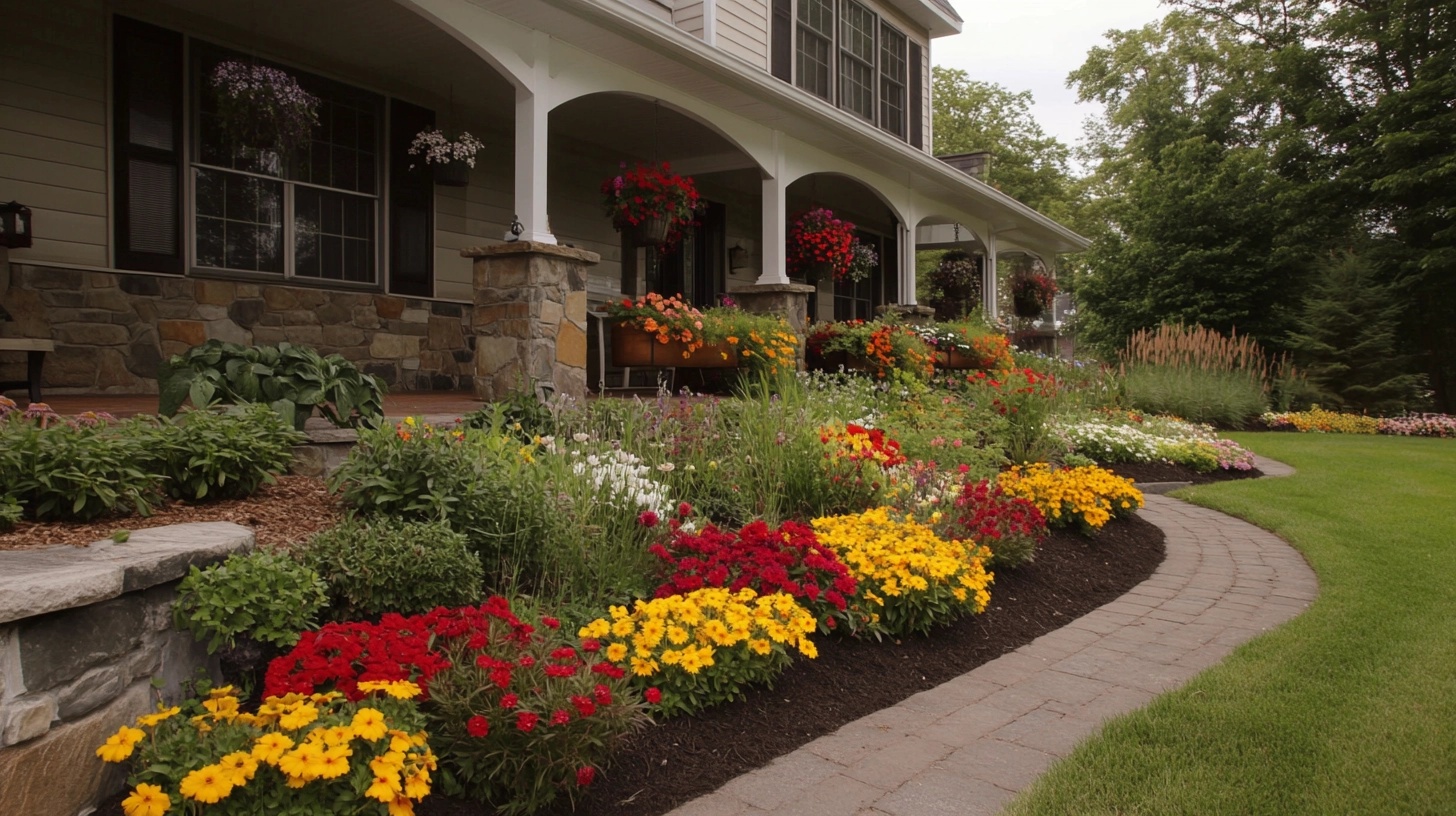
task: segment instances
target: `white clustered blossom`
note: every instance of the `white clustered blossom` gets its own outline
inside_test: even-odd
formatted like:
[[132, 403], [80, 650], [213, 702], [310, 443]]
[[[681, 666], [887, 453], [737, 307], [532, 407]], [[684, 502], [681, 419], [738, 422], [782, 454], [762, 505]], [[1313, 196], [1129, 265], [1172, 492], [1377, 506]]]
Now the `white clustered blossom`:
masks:
[[668, 497], [667, 486], [650, 478], [651, 469], [632, 453], [622, 450], [614, 450], [603, 454], [587, 454], [580, 460], [573, 463], [573, 470], [578, 476], [587, 476], [612, 505], [635, 510], [650, 510], [665, 518], [670, 514], [672, 505]]
[[1108, 463], [1172, 461], [1177, 445], [1196, 444], [1216, 456], [1219, 466], [1225, 470], [1251, 470], [1254, 466], [1253, 454], [1231, 440], [1221, 439], [1210, 425], [1191, 423], [1167, 417], [1149, 416], [1138, 427], [1096, 418], [1087, 418], [1074, 422], [1053, 422], [1052, 433], [1063, 442], [1068, 450]]
[[420, 155], [426, 164], [447, 164], [453, 161], [462, 161], [474, 169], [476, 153], [484, 148], [484, 144], [468, 132], [462, 132], [458, 138], [452, 141], [438, 129], [423, 130], [417, 134], [408, 150], [409, 155]]

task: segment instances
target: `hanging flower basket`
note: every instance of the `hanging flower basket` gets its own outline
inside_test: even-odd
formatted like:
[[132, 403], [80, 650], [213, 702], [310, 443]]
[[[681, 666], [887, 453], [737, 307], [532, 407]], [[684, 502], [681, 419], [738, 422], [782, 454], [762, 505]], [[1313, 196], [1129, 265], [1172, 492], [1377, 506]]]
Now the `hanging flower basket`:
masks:
[[817, 280], [825, 276], [826, 272], [836, 278], [847, 277], [854, 261], [854, 223], [834, 217], [833, 211], [823, 208], [816, 208], [799, 215], [790, 226], [786, 250], [788, 266], [791, 275], [801, 276], [809, 280]]
[[618, 231], [631, 233], [639, 245], [657, 246], [665, 243], [670, 235], [694, 224], [701, 203], [693, 178], [674, 174], [667, 162], [660, 165], [639, 164], [629, 170], [623, 162], [619, 174], [603, 181], [601, 188], [605, 213]]
[[468, 187], [472, 166], [464, 160], [453, 160], [448, 162], [432, 165], [433, 179], [436, 184], [444, 186], [459, 187]]
[[1034, 318], [1040, 315], [1050, 307], [1057, 291], [1057, 285], [1049, 275], [1024, 270], [1013, 275], [1010, 280], [1010, 287], [1015, 315], [1024, 318]]
[[431, 169], [436, 184], [459, 187], [468, 186], [471, 172], [475, 164], [475, 156], [485, 145], [467, 132], [461, 132], [457, 138], [451, 139], [438, 129], [432, 128], [417, 133], [408, 150], [410, 155], [417, 156]]
[[639, 246], [659, 246], [666, 243], [672, 223], [664, 216], [653, 216], [627, 228], [633, 239], [635, 244]]
[[217, 123], [225, 140], [240, 148], [288, 154], [308, 145], [318, 124], [319, 99], [303, 89], [294, 76], [282, 70], [248, 61], [224, 60], [216, 65], [210, 77], [210, 83], [216, 98]]

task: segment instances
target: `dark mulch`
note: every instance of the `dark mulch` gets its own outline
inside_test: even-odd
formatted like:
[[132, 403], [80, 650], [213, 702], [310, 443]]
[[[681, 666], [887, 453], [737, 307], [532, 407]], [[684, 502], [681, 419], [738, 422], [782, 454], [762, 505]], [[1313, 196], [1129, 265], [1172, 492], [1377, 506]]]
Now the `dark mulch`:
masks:
[[[753, 693], [748, 700], [710, 709], [694, 717], [674, 719], [630, 736], [615, 754], [610, 768], [577, 804], [576, 813], [594, 816], [657, 816], [848, 723], [941, 684], [1061, 626], [1125, 593], [1150, 575], [1163, 558], [1163, 535], [1156, 527], [1138, 518], [1114, 521], [1092, 540], [1066, 531], [1052, 536], [1040, 547], [1034, 564], [997, 575], [988, 612], [935, 631], [931, 636], [879, 643], [836, 638], [821, 641], [819, 659], [797, 661], [770, 689]], [[423, 816], [489, 816], [491, 808], [432, 795], [416, 809]], [[572, 812], [565, 800], [547, 812], [556, 816]]]
[[[796, 661], [771, 690], [759, 690], [743, 701], [650, 727], [627, 738], [614, 754], [612, 764], [576, 806], [576, 813], [594, 816], [658, 816], [848, 723], [956, 677], [1112, 601], [1148, 577], [1164, 557], [1164, 536], [1158, 528], [1136, 517], [1111, 522], [1093, 539], [1068, 532], [1056, 532], [1039, 547], [1033, 564], [997, 574], [987, 612], [936, 630], [930, 636], [883, 642], [838, 638], [820, 639], [820, 658]], [[419, 816], [491, 816], [492, 808], [435, 795], [417, 805]], [[120, 794], [103, 803], [96, 816], [121, 816]], [[561, 816], [573, 812], [564, 798], [546, 813]]]
[[1102, 465], [1116, 474], [1140, 483], [1184, 481], [1199, 484], [1230, 480], [1261, 477], [1262, 473], [1256, 469], [1247, 471], [1229, 470], [1217, 470], [1207, 473], [1200, 473], [1184, 466], [1167, 463], [1127, 463], [1123, 464]]

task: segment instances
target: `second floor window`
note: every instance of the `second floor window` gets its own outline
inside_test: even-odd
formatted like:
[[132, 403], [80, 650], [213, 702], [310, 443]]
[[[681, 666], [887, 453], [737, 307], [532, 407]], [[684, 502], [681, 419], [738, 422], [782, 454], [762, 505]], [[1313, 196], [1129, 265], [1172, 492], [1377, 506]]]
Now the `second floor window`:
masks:
[[[908, 110], [908, 40], [906, 35], [879, 17], [867, 6], [855, 0], [793, 0], [795, 7], [793, 30], [793, 81], [797, 86], [826, 100], [901, 139], [906, 139]], [[787, 73], [775, 66], [775, 74], [787, 79]], [[781, 13], [775, 19], [781, 22], [788, 15]], [[787, 5], [788, 0], [780, 0], [779, 6]]]

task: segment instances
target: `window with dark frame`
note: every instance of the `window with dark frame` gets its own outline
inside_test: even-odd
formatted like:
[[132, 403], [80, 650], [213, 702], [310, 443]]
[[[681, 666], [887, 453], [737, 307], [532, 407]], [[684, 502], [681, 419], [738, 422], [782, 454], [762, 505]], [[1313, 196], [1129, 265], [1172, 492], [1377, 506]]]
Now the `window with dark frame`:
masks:
[[[919, 45], [858, 0], [773, 0], [770, 38], [773, 52], [770, 66], [772, 74], [832, 103], [904, 141], [916, 136], [914, 97], [920, 93], [921, 74], [911, 63], [922, 52]], [[787, 55], [790, 29], [793, 37], [792, 59]]]
[[[309, 144], [290, 157], [227, 142], [220, 132], [210, 78], [213, 68], [224, 59], [259, 60], [119, 15], [113, 17], [113, 44], [115, 262], [118, 268], [182, 274], [193, 269], [375, 287], [383, 281], [381, 172], [407, 160], [395, 139], [386, 151], [385, 99], [377, 94], [290, 68], [285, 69], [320, 100], [318, 125]], [[389, 213], [391, 240], [389, 291], [428, 296], [433, 293], [433, 186], [427, 173], [412, 173], [409, 196], [394, 194]], [[411, 112], [410, 121], [434, 121], [429, 110], [396, 103]], [[191, 139], [183, 140], [184, 111], [192, 120]], [[183, 212], [184, 183], [192, 192], [191, 211]], [[183, 42], [189, 42], [190, 59], [184, 67]]]

